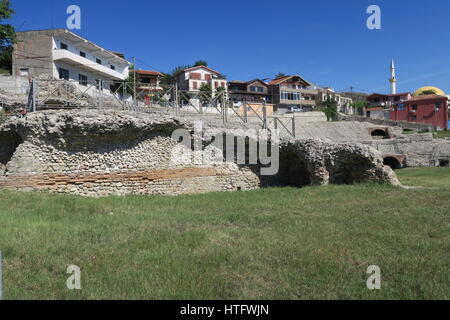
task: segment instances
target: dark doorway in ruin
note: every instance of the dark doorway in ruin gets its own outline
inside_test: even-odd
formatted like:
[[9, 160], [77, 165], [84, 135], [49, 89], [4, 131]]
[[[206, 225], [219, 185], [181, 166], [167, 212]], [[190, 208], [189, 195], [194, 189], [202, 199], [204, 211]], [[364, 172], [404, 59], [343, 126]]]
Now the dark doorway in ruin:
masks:
[[440, 159], [439, 162], [439, 166], [442, 167], [449, 167], [450, 165], [450, 159]]
[[6, 134], [2, 136], [0, 136], [0, 163], [4, 164], [5, 165], [10, 161], [14, 154], [18, 146], [23, 143], [23, 141], [21, 137], [17, 134]]
[[378, 129], [371, 131], [371, 136], [375, 139], [389, 139], [389, 133], [388, 135], [387, 130]]
[[394, 170], [403, 168], [402, 167], [402, 165], [399, 160], [393, 157], [388, 157], [384, 158], [384, 165], [391, 167]]
[[294, 153], [286, 152], [281, 152], [280, 155], [280, 166], [278, 174], [273, 178], [272, 185], [280, 186], [284, 186], [295, 187], [299, 188], [311, 185], [310, 173], [307, 168], [304, 162]]

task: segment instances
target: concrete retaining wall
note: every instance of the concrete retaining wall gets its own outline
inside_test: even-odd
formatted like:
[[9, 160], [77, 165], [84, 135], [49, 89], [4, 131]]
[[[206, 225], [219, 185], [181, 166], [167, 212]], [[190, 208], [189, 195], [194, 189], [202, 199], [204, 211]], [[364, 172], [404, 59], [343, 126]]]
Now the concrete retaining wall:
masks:
[[0, 76], [0, 90], [4, 91], [4, 92], [16, 95], [26, 95], [28, 92], [29, 86], [29, 82], [28, 78], [24, 77], [4, 76]]
[[433, 131], [434, 127], [428, 124], [414, 123], [403, 121], [397, 121], [385, 119], [378, 119], [370, 118], [359, 116], [349, 116], [345, 115], [340, 118], [345, 121], [352, 121], [367, 122], [378, 125], [387, 126], [400, 127], [406, 129], [417, 131]]

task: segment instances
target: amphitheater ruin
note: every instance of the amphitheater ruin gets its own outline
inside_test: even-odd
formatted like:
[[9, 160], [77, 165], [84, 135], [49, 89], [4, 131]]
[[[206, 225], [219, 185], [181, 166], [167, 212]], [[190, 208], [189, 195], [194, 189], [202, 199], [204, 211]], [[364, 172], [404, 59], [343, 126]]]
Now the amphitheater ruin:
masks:
[[[173, 195], [211, 192], [251, 190], [269, 186], [287, 186], [302, 187], [311, 185], [348, 184], [370, 181], [400, 185], [393, 169], [421, 166], [448, 166], [450, 158], [450, 140], [434, 139], [432, 133], [414, 133], [404, 134], [404, 128], [398, 125], [368, 122], [360, 119], [346, 119], [334, 122], [320, 121], [320, 116], [309, 117], [313, 122], [302, 116], [273, 117], [271, 122], [264, 123], [264, 129], [271, 134], [263, 139], [247, 134], [245, 130], [261, 128], [261, 121], [223, 123], [220, 115], [176, 115], [163, 107], [157, 112], [144, 112], [126, 110], [122, 108], [88, 108], [92, 101], [86, 99], [84, 107], [61, 110], [44, 110], [10, 117], [0, 125], [0, 189], [68, 193], [86, 196], [97, 196], [139, 194]], [[204, 125], [203, 131], [213, 131], [217, 134], [244, 140], [245, 163], [239, 162], [237, 149], [232, 158], [226, 156], [225, 151], [230, 140], [224, 139], [223, 149], [214, 144], [214, 140], [203, 134], [200, 143], [203, 147], [194, 151], [203, 161], [199, 162], [185, 161], [186, 155], [192, 156], [190, 148], [181, 145], [173, 135], [174, 131], [182, 129], [194, 133], [195, 123], [200, 120]], [[258, 151], [276, 143], [276, 151], [278, 159], [276, 175], [265, 175], [260, 173], [268, 164], [261, 161], [255, 161], [249, 153], [252, 142], [256, 143]], [[4, 94], [0, 98], [15, 106], [25, 105], [23, 99], [13, 99]], [[275, 140], [276, 129], [281, 129]]]

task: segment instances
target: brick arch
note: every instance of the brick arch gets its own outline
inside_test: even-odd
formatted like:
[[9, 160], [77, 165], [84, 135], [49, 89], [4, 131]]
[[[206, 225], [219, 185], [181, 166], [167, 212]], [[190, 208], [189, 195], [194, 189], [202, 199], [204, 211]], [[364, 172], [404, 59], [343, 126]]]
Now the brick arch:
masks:
[[392, 137], [391, 130], [390, 132], [389, 128], [383, 127], [375, 127], [377, 128], [373, 128], [369, 129], [369, 133], [373, 138], [386, 139], [391, 139]]
[[392, 168], [393, 169], [401, 169], [404, 165], [406, 158], [406, 156], [402, 155], [384, 155], [383, 157], [383, 161], [384, 165], [386, 165]]

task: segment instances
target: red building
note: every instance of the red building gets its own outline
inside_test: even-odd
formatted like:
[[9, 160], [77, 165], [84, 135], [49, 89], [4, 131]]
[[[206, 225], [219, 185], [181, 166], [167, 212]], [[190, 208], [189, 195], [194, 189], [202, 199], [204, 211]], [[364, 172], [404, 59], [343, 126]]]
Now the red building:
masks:
[[432, 94], [430, 95], [424, 95], [413, 97], [413, 98], [394, 105], [390, 108], [390, 119], [395, 120], [430, 124], [440, 129], [448, 130], [448, 97]]

